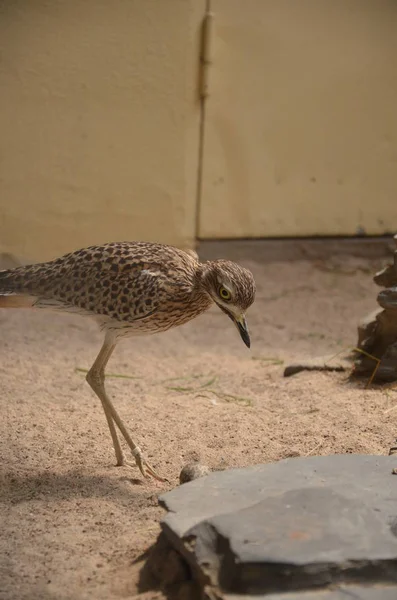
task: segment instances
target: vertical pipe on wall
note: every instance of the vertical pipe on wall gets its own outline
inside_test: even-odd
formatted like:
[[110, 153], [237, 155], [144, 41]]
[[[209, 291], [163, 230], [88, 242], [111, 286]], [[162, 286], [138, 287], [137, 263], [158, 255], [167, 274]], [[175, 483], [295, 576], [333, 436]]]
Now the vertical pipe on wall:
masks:
[[205, 131], [206, 102], [210, 92], [210, 78], [213, 59], [213, 46], [214, 20], [214, 15], [212, 11], [212, 0], [207, 0], [205, 14], [203, 20], [201, 32], [200, 69], [200, 83], [199, 87], [200, 99], [200, 124], [199, 147], [199, 156], [197, 178], [196, 207], [196, 240], [199, 240], [199, 230], [202, 190], [203, 164], [204, 151]]

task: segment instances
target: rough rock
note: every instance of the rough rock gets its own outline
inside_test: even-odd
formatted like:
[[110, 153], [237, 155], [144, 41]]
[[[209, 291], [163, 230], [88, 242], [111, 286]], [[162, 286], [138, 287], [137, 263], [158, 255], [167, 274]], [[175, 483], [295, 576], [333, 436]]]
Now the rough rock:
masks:
[[[393, 382], [397, 380], [397, 248], [393, 256], [393, 262], [387, 265], [373, 276], [373, 282], [384, 289], [377, 295], [377, 301], [380, 308], [373, 311], [358, 323], [358, 337], [356, 348], [352, 351], [346, 352], [343, 357], [339, 356], [336, 361], [327, 364], [323, 358], [305, 359], [293, 364], [287, 365], [284, 371], [284, 376], [289, 376], [305, 370], [319, 370], [336, 371], [351, 370], [351, 377], [367, 377], [368, 381]], [[397, 247], [397, 234], [394, 238], [395, 249]]]
[[169, 511], [162, 523], [163, 534], [173, 548], [183, 556], [204, 598], [247, 599], [251, 593], [258, 600], [265, 594], [267, 600], [313, 600], [317, 598], [334, 600], [347, 596], [343, 589], [353, 591], [359, 599], [397, 598], [397, 478], [392, 476], [392, 469], [397, 466], [395, 456], [336, 455], [325, 457], [293, 458], [266, 465], [216, 472], [175, 489], [161, 496], [160, 503]]
[[[373, 376], [374, 381], [392, 382], [397, 380], [397, 250], [396, 248], [393, 258], [393, 263], [386, 266], [373, 277], [375, 284], [384, 288], [377, 296], [377, 302], [381, 308], [371, 314], [359, 324], [357, 348], [365, 352], [357, 352], [355, 359], [355, 368], [352, 376]], [[394, 241], [397, 248], [397, 236], [394, 236]]]

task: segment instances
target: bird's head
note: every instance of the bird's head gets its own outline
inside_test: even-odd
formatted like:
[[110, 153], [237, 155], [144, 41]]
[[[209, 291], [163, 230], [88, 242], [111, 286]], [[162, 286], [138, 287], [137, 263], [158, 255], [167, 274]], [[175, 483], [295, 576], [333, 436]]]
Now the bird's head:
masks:
[[255, 282], [252, 273], [248, 270], [232, 262], [224, 260], [218, 260], [216, 261], [209, 261], [203, 264], [202, 281], [204, 288], [221, 310], [229, 316], [236, 326], [246, 346], [250, 348], [250, 338], [245, 316], [246, 310], [250, 307], [254, 300], [255, 296]]

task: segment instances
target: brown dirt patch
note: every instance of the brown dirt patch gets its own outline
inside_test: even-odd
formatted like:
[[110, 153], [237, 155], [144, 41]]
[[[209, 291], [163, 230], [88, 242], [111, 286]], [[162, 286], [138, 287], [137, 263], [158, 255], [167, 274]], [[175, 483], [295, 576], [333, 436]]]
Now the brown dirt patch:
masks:
[[132, 564], [157, 538], [162, 511], [157, 504], [158, 494], [178, 483], [179, 472], [186, 462], [197, 459], [213, 468], [242, 466], [281, 459], [293, 455], [342, 453], [349, 452], [386, 454], [397, 431], [397, 411], [384, 412], [397, 403], [397, 393], [379, 388], [365, 390], [361, 382], [348, 383], [344, 373], [305, 372], [284, 380], [283, 363], [307, 356], [330, 354], [355, 345], [357, 320], [374, 308], [377, 289], [370, 277], [381, 265], [352, 258], [340, 265], [308, 262], [261, 264], [245, 261], [255, 274], [258, 286], [258, 299], [248, 314], [252, 337], [252, 350], [248, 352], [228, 319], [216, 308], [184, 327], [162, 335], [120, 342], [107, 371], [132, 375], [137, 379], [108, 378], [108, 389], [120, 413], [153, 466], [173, 483], [169, 485], [141, 481], [138, 469], [115, 468], [112, 444], [100, 404], [76, 368], [89, 368], [101, 344], [101, 334], [91, 320], [46, 312], [7, 310], [0, 311], [1, 349], [1, 410], [0, 435], [1, 459], [0, 598], [9, 600], [159, 598], [154, 592], [138, 595], [137, 585], [140, 563]]

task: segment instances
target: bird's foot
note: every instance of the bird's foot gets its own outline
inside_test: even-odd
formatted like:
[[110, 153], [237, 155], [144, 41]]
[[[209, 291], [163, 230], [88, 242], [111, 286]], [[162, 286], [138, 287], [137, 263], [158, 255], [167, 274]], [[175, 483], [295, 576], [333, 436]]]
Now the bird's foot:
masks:
[[164, 482], [169, 483], [169, 481], [165, 478], [161, 477], [144, 457], [139, 447], [136, 447], [132, 453], [135, 459], [136, 463], [142, 474], [146, 479], [149, 475], [160, 482]]

